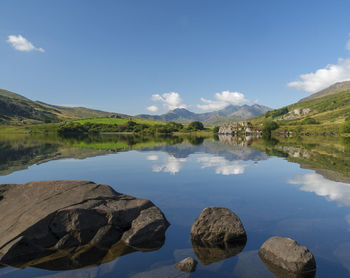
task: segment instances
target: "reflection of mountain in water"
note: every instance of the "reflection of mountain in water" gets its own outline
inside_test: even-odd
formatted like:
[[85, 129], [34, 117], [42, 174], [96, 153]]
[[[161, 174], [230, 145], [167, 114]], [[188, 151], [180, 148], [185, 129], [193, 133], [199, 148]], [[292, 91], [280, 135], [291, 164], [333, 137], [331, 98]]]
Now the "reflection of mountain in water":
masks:
[[28, 266], [51, 270], [66, 270], [99, 265], [113, 260], [120, 256], [137, 251], [150, 251], [159, 249], [165, 241], [165, 232], [169, 224], [160, 210], [153, 203], [149, 201], [118, 193], [108, 186], [82, 181], [48, 181], [46, 182], [34, 182], [21, 185], [0, 185], [0, 192], [1, 201], [0, 206], [1, 213], [0, 218], [0, 264], [23, 268]]
[[166, 145], [147, 148], [142, 149], [142, 151], [161, 151], [166, 152], [172, 156], [176, 158], [186, 158], [192, 154], [199, 153], [203, 153], [210, 154], [222, 157], [230, 161], [240, 160], [247, 161], [256, 161], [265, 160], [269, 157], [263, 152], [246, 147], [228, 145], [219, 141], [208, 141], [210, 140], [202, 142], [204, 143], [200, 145], [193, 145], [184, 143], [176, 145]]
[[85, 149], [71, 147], [63, 144], [57, 141], [50, 142], [31, 140], [16, 141], [12, 140], [8, 140], [6, 141], [0, 141], [0, 175], [7, 175], [13, 172], [25, 169], [32, 165], [58, 159], [70, 158], [83, 159], [88, 157], [92, 157], [105, 154], [111, 152], [103, 150]]
[[291, 162], [296, 162], [303, 168], [316, 170], [314, 171], [319, 174], [328, 179], [339, 182], [350, 183], [350, 145], [348, 140], [340, 138], [320, 137], [295, 138], [280, 138], [268, 141], [261, 140], [259, 141], [255, 141], [250, 147], [265, 152], [270, 155], [282, 157]]

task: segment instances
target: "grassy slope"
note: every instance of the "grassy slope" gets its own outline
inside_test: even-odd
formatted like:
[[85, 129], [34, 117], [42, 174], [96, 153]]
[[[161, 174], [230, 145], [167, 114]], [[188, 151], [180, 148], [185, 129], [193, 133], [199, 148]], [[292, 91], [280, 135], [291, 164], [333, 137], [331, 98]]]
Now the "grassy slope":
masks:
[[[311, 109], [310, 113], [300, 116], [295, 119], [285, 120], [278, 120], [282, 117], [280, 116], [273, 118], [269, 117], [269, 118], [278, 122], [281, 127], [280, 127], [278, 131], [292, 131], [301, 133], [305, 132], [316, 133], [329, 133], [333, 132], [338, 133], [340, 127], [344, 122], [345, 118], [350, 115], [350, 90], [345, 90], [332, 95], [300, 102], [287, 106], [289, 111], [293, 111], [296, 109]], [[268, 119], [264, 116], [260, 116], [251, 119], [251, 122], [257, 125], [261, 124]], [[303, 120], [310, 117], [320, 122], [318, 124], [306, 125], [302, 125]]]
[[[5, 125], [37, 124], [48, 122], [57, 122], [82, 118], [103, 117], [109, 117], [116, 114], [82, 107], [67, 107], [52, 105], [37, 101], [33, 101], [15, 93], [6, 90], [0, 89], [0, 124]], [[122, 117], [127, 117], [127, 115], [117, 114]]]

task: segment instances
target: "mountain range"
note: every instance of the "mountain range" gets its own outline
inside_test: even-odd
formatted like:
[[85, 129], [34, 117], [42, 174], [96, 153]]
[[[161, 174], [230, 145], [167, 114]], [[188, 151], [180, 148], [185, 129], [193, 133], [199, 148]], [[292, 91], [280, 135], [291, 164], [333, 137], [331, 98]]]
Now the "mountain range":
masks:
[[261, 105], [256, 104], [252, 105], [230, 105], [220, 110], [211, 112], [203, 113], [195, 113], [183, 108], [177, 108], [166, 113], [161, 115], [154, 115], [142, 114], [135, 116], [141, 118], [157, 120], [167, 122], [173, 121], [186, 123], [194, 121], [200, 121], [207, 125], [216, 125], [225, 123], [237, 120], [247, 119], [256, 116], [262, 115], [271, 110], [271, 108]]

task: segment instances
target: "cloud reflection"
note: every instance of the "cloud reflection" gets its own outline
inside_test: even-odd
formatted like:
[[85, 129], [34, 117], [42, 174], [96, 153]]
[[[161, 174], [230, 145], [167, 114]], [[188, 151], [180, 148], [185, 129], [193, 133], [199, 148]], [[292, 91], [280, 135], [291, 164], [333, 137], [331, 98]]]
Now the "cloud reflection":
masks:
[[176, 158], [173, 156], [169, 156], [166, 162], [162, 165], [154, 165], [152, 168], [153, 172], [163, 172], [173, 174], [173, 175], [177, 173], [183, 168], [183, 164], [186, 162], [186, 158]]
[[158, 155], [149, 155], [145, 158], [148, 160], [153, 161], [157, 161], [159, 159]]
[[307, 174], [298, 176], [293, 179], [288, 180], [288, 184], [300, 185], [300, 190], [307, 192], [313, 192], [318, 195], [324, 197], [330, 201], [336, 201], [339, 205], [344, 206], [350, 206], [350, 184], [339, 182], [331, 181], [324, 178], [322, 176], [315, 173], [311, 173]]
[[216, 174], [227, 175], [237, 175], [242, 174], [245, 172], [245, 168], [249, 166], [249, 164], [243, 164], [236, 161], [231, 162], [222, 157], [216, 156], [213, 157], [209, 156], [204, 156], [206, 157], [201, 157], [196, 160], [201, 164], [201, 168], [211, 168], [211, 167], [215, 168], [215, 172]]

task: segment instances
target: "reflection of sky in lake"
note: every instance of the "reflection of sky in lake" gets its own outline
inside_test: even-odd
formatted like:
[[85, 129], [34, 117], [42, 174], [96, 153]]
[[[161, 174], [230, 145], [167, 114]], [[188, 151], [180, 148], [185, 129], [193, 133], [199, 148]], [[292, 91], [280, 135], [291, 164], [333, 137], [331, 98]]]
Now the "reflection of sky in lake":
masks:
[[193, 163], [198, 163], [202, 169], [207, 168], [213, 168], [216, 174], [227, 175], [236, 175], [243, 174], [246, 167], [251, 166], [246, 162], [243, 163], [239, 161], [229, 161], [223, 157], [217, 156], [202, 156], [197, 158], [193, 158], [192, 155], [187, 158], [177, 158], [172, 155], [169, 155], [165, 158], [161, 158], [157, 155], [147, 155], [146, 159], [153, 162], [158, 161], [152, 165], [152, 172], [163, 172], [173, 174], [173, 175], [179, 172], [185, 165], [186, 161], [190, 161]]
[[215, 172], [216, 174], [229, 175], [234, 175], [243, 174], [245, 170], [245, 168], [249, 166], [247, 163], [243, 164], [237, 161], [229, 161], [222, 157], [214, 156], [215, 157], [208, 156], [204, 156], [197, 159], [197, 162], [201, 164], [201, 168], [215, 168]]
[[315, 173], [307, 173], [309, 174], [299, 175], [292, 179], [288, 179], [288, 183], [293, 184], [299, 186], [300, 190], [308, 192], [313, 192], [318, 195], [324, 197], [330, 201], [336, 201], [339, 205], [344, 206], [350, 206], [350, 184], [339, 182], [331, 181], [326, 179], [320, 175]]

